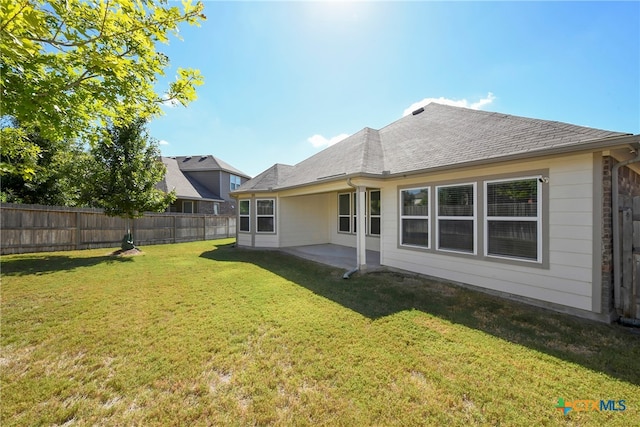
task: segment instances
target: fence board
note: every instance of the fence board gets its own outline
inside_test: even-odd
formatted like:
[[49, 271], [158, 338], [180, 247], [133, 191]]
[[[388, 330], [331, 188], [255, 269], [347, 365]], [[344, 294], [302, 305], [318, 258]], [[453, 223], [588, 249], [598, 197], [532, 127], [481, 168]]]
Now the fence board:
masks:
[[130, 221], [117, 217], [106, 216], [100, 209], [72, 208], [34, 205], [4, 204], [0, 205], [1, 212], [0, 219], [0, 253], [5, 254], [82, 249], [106, 247], [118, 247], [127, 227], [131, 227], [136, 245], [147, 245], [222, 238], [235, 236], [236, 218], [232, 216], [219, 216], [196, 214], [148, 213], [141, 218]]

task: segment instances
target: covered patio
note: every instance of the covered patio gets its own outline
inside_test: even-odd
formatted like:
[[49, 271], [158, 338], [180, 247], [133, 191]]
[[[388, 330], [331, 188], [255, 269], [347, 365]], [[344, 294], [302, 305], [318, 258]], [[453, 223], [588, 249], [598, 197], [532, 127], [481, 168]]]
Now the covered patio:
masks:
[[[356, 248], [332, 244], [321, 244], [317, 245], [299, 246], [293, 247], [281, 248], [280, 251], [299, 257], [346, 270], [350, 270], [354, 268], [358, 265]], [[374, 270], [380, 268], [380, 254], [378, 251], [366, 250], [366, 266], [368, 271]]]

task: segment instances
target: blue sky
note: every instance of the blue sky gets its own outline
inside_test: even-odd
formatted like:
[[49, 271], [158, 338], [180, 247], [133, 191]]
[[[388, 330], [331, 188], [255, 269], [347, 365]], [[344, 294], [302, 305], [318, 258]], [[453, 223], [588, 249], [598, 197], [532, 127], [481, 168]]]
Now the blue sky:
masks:
[[173, 76], [177, 67], [199, 68], [206, 80], [198, 90], [198, 100], [186, 107], [165, 108], [165, 115], [149, 124], [152, 136], [160, 140], [163, 156], [213, 154], [253, 177], [275, 163], [294, 164], [366, 126], [378, 129], [396, 120], [424, 100], [435, 99], [467, 107], [631, 133], [640, 133], [640, 2], [338, 2], [204, 2], [207, 19], [200, 27], [180, 27], [181, 40], [174, 39], [158, 48], [172, 59], [167, 77]]

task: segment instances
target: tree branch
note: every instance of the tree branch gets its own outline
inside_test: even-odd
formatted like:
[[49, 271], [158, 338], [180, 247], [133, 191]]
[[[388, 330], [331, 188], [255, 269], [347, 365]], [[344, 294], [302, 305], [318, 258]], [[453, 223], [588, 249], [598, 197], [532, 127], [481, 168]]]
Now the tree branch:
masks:
[[0, 31], [4, 31], [8, 24], [12, 21], [19, 15], [22, 13], [25, 8], [29, 5], [29, 1], [25, 1], [25, 2], [19, 10], [11, 17], [3, 23], [2, 27], [0, 27]]
[[175, 19], [167, 19], [162, 21], [150, 22], [145, 23], [127, 30], [107, 35], [102, 34], [107, 13], [107, 8], [105, 11], [105, 20], [99, 34], [86, 40], [75, 42], [65, 42], [57, 41], [54, 39], [49, 38], [45, 39], [36, 37], [25, 37], [25, 39], [37, 42], [49, 44], [55, 47], [81, 47], [99, 40], [106, 40], [128, 34], [134, 33], [151, 26], [166, 26], [171, 23], [184, 21], [185, 20], [196, 16], [200, 16], [199, 11], [195, 10], [189, 14], [183, 15]]

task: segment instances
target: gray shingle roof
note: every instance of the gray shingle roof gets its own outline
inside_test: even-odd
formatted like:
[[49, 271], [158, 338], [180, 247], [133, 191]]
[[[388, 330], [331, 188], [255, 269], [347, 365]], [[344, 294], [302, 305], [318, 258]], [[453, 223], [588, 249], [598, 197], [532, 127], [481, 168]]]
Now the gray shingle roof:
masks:
[[238, 192], [288, 188], [338, 178], [343, 175], [366, 174], [402, 174], [495, 159], [496, 163], [504, 158], [531, 153], [541, 153], [563, 147], [580, 149], [580, 144], [630, 134], [590, 128], [564, 123], [461, 108], [431, 103], [419, 114], [406, 116], [379, 130], [366, 128], [336, 144], [293, 166], [276, 165], [241, 186]]
[[162, 191], [168, 192], [175, 190], [178, 198], [185, 199], [201, 199], [222, 201], [219, 195], [213, 193], [196, 181], [191, 179], [183, 173], [178, 164], [179, 160], [174, 158], [162, 157], [162, 160], [166, 167], [166, 172], [165, 179], [158, 185]]
[[248, 175], [216, 157], [211, 155], [196, 155], [192, 156], [179, 156], [173, 157], [178, 165], [180, 170], [187, 171], [200, 171], [219, 170], [223, 170], [242, 177], [251, 178]]

